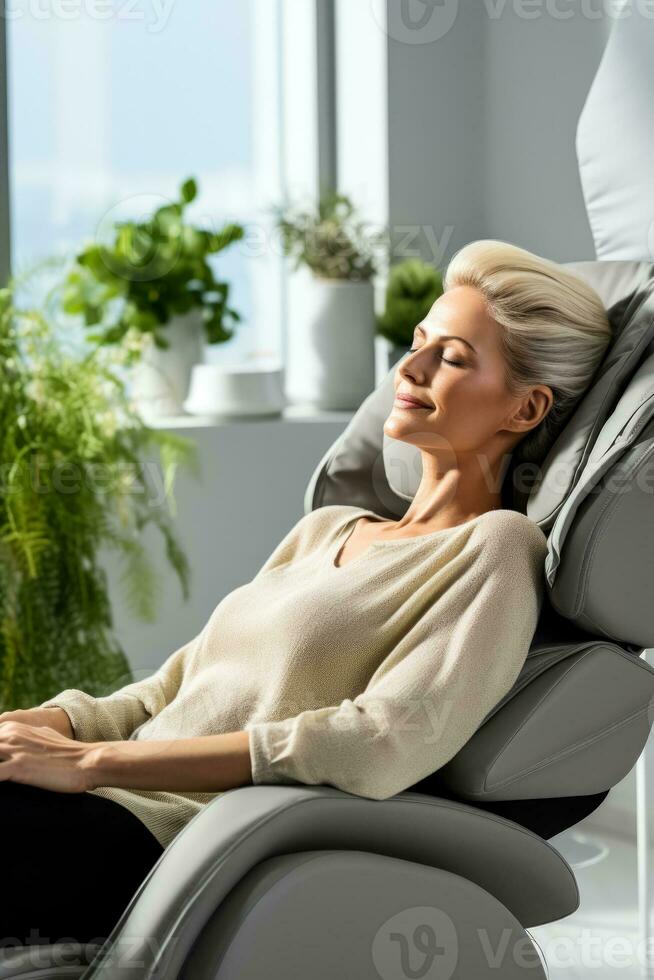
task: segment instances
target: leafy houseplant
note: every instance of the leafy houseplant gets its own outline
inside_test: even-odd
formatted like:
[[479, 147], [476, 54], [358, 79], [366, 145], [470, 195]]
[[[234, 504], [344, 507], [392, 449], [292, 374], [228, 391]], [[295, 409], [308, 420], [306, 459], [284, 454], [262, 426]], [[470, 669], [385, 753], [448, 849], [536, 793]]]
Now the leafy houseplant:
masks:
[[[116, 223], [114, 241], [109, 245], [94, 242], [79, 253], [64, 285], [63, 308], [68, 314], [82, 314], [86, 326], [99, 328], [92, 338], [103, 344], [121, 343], [129, 330], [152, 334], [154, 342], [159, 348], [168, 348], [165, 327], [174, 317], [197, 309], [201, 311], [208, 343], [219, 343], [230, 339], [240, 315], [228, 305], [229, 283], [217, 280], [207, 257], [222, 251], [245, 235], [243, 226], [228, 223], [219, 233], [194, 227], [184, 220], [184, 210], [197, 196], [197, 183], [192, 177], [182, 184], [179, 199], [156, 210], [150, 219], [139, 223], [128, 221]], [[115, 311], [109, 309], [109, 304], [117, 298], [123, 301]]]
[[295, 269], [304, 264], [314, 275], [323, 279], [358, 281], [369, 281], [376, 272], [373, 250], [375, 238], [366, 231], [365, 223], [357, 219], [354, 206], [348, 196], [332, 191], [322, 194], [315, 208], [294, 206], [275, 208], [277, 226], [280, 232], [284, 253], [287, 257], [295, 258]]
[[193, 364], [202, 358], [202, 338], [212, 345], [230, 340], [241, 317], [229, 304], [230, 284], [216, 278], [208, 257], [223, 251], [244, 236], [244, 227], [232, 223], [215, 232], [197, 227], [185, 220], [185, 209], [197, 196], [197, 182], [191, 178], [182, 183], [179, 199], [159, 208], [145, 222], [123, 221], [113, 225], [113, 239], [108, 245], [95, 241], [79, 252], [63, 284], [62, 307], [65, 313], [81, 316], [86, 327], [94, 329], [89, 338], [102, 345], [121, 344], [140, 335], [143, 361], [151, 368], [141, 373], [138, 395], [152, 415], [180, 412]]
[[337, 192], [324, 192], [314, 208], [277, 207], [276, 219], [284, 254], [294, 261], [295, 276], [291, 279], [288, 360], [286, 371], [287, 396], [293, 401], [324, 409], [355, 409], [374, 387], [375, 375], [374, 339], [375, 330], [373, 278], [378, 270], [374, 250], [380, 237], [370, 232], [359, 218], [349, 197]]
[[407, 347], [411, 345], [414, 328], [427, 315], [433, 304], [443, 293], [443, 285], [441, 273], [433, 266], [416, 258], [406, 260], [392, 267], [390, 271], [387, 285], [384, 311], [377, 319], [377, 331], [397, 347]]
[[[148, 620], [153, 618], [158, 580], [148, 560], [139, 536], [149, 524], [162, 534], [168, 558], [187, 596], [189, 569], [169, 521], [175, 468], [195, 460], [186, 439], [146, 428], [133, 410], [117, 371], [119, 352], [96, 346], [90, 351], [67, 351], [45, 312], [19, 308], [13, 286], [0, 292], [0, 481], [0, 711], [32, 706], [71, 686], [98, 696], [132, 680], [129, 665], [113, 631], [106, 575], [98, 559], [101, 547], [115, 549], [123, 561], [124, 581], [133, 612]], [[163, 475], [164, 494], [160, 494], [157, 479]], [[150, 454], [152, 464], [144, 465], [144, 454]]]

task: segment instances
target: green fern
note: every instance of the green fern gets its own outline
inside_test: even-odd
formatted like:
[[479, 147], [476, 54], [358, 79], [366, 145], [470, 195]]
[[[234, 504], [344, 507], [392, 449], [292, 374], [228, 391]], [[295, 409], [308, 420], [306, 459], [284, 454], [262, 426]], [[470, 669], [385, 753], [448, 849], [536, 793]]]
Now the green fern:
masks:
[[120, 351], [99, 347], [68, 350], [56, 333], [52, 318], [40, 309], [20, 309], [15, 285], [0, 291], [0, 611], [0, 711], [35, 705], [70, 686], [97, 696], [108, 693], [133, 679], [126, 656], [114, 634], [106, 573], [98, 560], [101, 547], [114, 549], [122, 559], [124, 588], [132, 613], [150, 621], [155, 616], [158, 577], [142, 542], [149, 525], [162, 535], [166, 556], [179, 580], [183, 595], [188, 596], [190, 571], [171, 524], [175, 475], [181, 465], [198, 470], [192, 445], [180, 437], [147, 428], [134, 411], [121, 378]]

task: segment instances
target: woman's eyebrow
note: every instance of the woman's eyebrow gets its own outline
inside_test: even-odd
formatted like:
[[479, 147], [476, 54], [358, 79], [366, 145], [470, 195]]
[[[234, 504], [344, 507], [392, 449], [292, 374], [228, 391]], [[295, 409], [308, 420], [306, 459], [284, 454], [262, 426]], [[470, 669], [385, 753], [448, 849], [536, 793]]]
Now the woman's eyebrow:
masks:
[[[439, 335], [441, 340], [455, 339], [460, 341], [465, 344], [475, 353], [477, 352], [473, 345], [468, 341], [464, 338], [457, 335], [451, 335], [443, 334]], [[419, 323], [415, 329], [425, 335], [425, 330]]]

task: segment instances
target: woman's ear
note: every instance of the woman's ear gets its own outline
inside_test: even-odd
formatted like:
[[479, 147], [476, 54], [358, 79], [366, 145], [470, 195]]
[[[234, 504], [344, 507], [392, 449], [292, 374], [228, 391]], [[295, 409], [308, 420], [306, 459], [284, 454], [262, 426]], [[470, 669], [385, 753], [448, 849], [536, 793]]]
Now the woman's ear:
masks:
[[530, 393], [526, 395], [518, 409], [512, 418], [512, 431], [519, 431], [525, 434], [540, 424], [552, 407], [554, 399], [551, 388], [545, 384], [533, 387]]

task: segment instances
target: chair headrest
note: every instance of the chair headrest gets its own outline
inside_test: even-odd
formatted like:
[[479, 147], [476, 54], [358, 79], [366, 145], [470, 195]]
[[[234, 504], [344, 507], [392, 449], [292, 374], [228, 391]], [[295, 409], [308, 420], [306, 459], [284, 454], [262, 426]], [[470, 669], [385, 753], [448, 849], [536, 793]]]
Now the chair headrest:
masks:
[[540, 479], [530, 494], [526, 509], [527, 514], [545, 530], [551, 528], [555, 517], [583, 469], [602, 427], [614, 410], [621, 393], [643, 357], [643, 353], [654, 334], [654, 323], [652, 315], [652, 291], [654, 287], [654, 266], [650, 263], [610, 261], [565, 263], [566, 268], [578, 275], [598, 292], [608, 312], [613, 338], [588, 390], [548, 453], [540, 469]]

